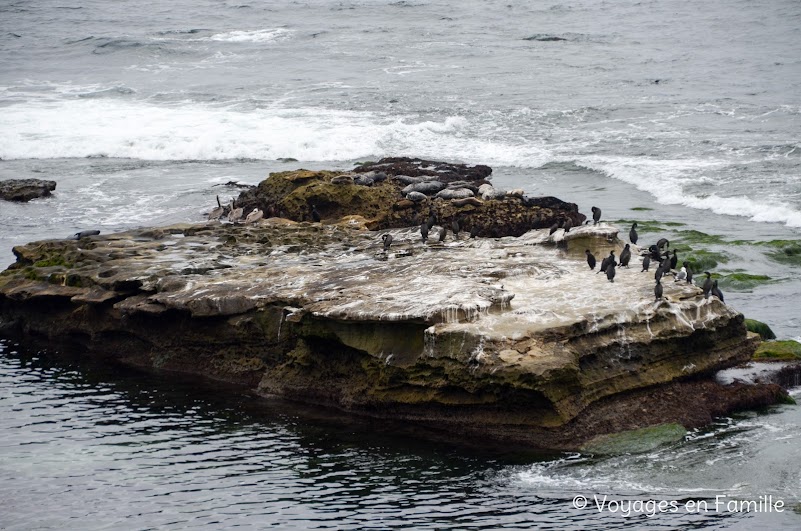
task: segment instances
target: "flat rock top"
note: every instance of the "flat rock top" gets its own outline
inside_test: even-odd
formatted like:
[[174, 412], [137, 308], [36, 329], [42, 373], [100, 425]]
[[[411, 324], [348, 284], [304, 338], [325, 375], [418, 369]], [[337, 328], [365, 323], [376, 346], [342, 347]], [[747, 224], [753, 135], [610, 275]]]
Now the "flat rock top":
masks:
[[[169, 308], [187, 310], [196, 316], [231, 315], [276, 302], [322, 317], [347, 321], [411, 321], [436, 326], [438, 330], [462, 330], [493, 338], [517, 339], [581, 324], [587, 332], [631, 322], [646, 322], [660, 314], [691, 330], [723, 314], [737, 315], [714, 298], [704, 300], [697, 287], [673, 281], [672, 275], [663, 279], [665, 301], [655, 302], [653, 272], [642, 272], [636, 251], [630, 268], [619, 268], [613, 283], [587, 266], [582, 249], [590, 246], [599, 258], [607, 254], [618, 229], [606, 224], [576, 227], [567, 236], [560, 230], [550, 237], [547, 230], [533, 230], [520, 237], [470, 239], [462, 232], [456, 241], [451, 232], [444, 243], [422, 243], [417, 228], [370, 232], [345, 227], [271, 219], [253, 227], [214, 223], [153, 229], [67, 241], [35, 242], [15, 249], [21, 263], [37, 264], [38, 278], [48, 277], [54, 289], [80, 290], [79, 301], [104, 301], [115, 291], [136, 295], [117, 304], [124, 311], [161, 311]], [[19, 298], [30, 292], [30, 280], [10, 282], [11, 270], [0, 277], [0, 290]], [[385, 233], [393, 234], [392, 247], [384, 253], [380, 236]]]

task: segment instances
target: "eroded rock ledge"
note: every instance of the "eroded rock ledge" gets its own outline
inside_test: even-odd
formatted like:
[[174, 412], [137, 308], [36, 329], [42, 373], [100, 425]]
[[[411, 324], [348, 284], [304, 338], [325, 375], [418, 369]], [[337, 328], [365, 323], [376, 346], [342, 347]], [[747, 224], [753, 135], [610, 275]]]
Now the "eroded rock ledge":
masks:
[[173, 226], [72, 240], [38, 241], [13, 249], [18, 261], [0, 275], [0, 333], [75, 345], [128, 364], [194, 373], [247, 386], [260, 393], [381, 417], [410, 420], [460, 434], [475, 434], [530, 447], [572, 449], [598, 434], [668, 422], [694, 426], [736, 408], [773, 403], [784, 395], [778, 386], [723, 387], [704, 377], [750, 359], [759, 339], [747, 334], [742, 316], [714, 298], [705, 300], [697, 287], [665, 282], [665, 301], [654, 302], [652, 275], [622, 268], [612, 284], [586, 267], [582, 250], [589, 246], [601, 257], [618, 244], [615, 227], [602, 224], [549, 235], [547, 229], [529, 231], [519, 237], [460, 239], [423, 244], [416, 229], [393, 229], [394, 245], [384, 253], [379, 234], [343, 224], [297, 223], [275, 218], [250, 226], [214, 223]]

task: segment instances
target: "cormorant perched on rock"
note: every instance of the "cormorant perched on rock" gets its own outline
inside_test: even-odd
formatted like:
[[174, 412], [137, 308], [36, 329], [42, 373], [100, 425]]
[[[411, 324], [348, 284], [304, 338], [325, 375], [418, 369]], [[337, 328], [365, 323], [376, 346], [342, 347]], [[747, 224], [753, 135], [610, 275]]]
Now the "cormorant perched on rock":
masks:
[[594, 206], [590, 208], [593, 213], [593, 223], [594, 225], [598, 223], [599, 223], [601, 216], [601, 209], [597, 207]]
[[663, 273], [668, 273], [671, 269], [671, 260], [669, 254], [670, 253], [666, 253], [660, 264], [660, 268], [663, 269]]
[[636, 221], [635, 221], [632, 226], [629, 233], [630, 242], [636, 245], [637, 241], [638, 241], [638, 234], [636, 230], [636, 228], [638, 225]]
[[254, 223], [262, 219], [263, 215], [263, 211], [255, 207], [247, 216], [244, 223], [249, 224]]
[[661, 251], [662, 247], [670, 248], [669, 247], [669, 240], [665, 238], [660, 238], [662, 239], [659, 239], [656, 245], [659, 250]]
[[447, 228], [443, 226], [440, 231], [439, 236], [439, 242], [444, 242], [445, 239], [447, 234]]
[[685, 261], [684, 260], [683, 265], [686, 270], [687, 276], [686, 274], [686, 279], [688, 284], [692, 284], [693, 274], [692, 270], [688, 262], [689, 261]]
[[587, 258], [587, 262], [591, 270], [594, 270], [595, 267], [597, 262], [596, 259], [589, 249], [586, 249], [585, 252]]
[[609, 256], [608, 256], [602, 260], [599, 272], [606, 272], [606, 270], [610, 264], [615, 262], [615, 260], [614, 251], [610, 251], [610, 252]]
[[677, 252], [677, 251], [674, 247], [673, 252], [673, 254], [670, 259], [670, 265], [671, 269], [676, 269], [678, 263]]
[[625, 244], [624, 248], [620, 256], [620, 265], [624, 267], [628, 267], [631, 257], [630, 244]]
[[451, 223], [451, 227], [453, 234], [454, 232], [454, 237], [458, 239], [458, 234], [460, 230], [461, 229], [460, 224], [457, 218], [454, 218]]
[[645, 255], [643, 259], [642, 266], [642, 271], [640, 272], [645, 272], [649, 271], [649, 270], [651, 259], [650, 255]]
[[476, 238], [480, 230], [480, 228], [479, 226], [474, 224], [471, 228], [470, 233], [470, 238]]
[[662, 299], [663, 295], [663, 288], [661, 284], [659, 279], [657, 279], [656, 282], [654, 289], [655, 300], [659, 301], [660, 300]]
[[709, 297], [711, 290], [713, 286], [713, 282], [711, 278], [711, 273], [707, 271], [703, 273], [706, 275], [706, 280], [705, 280], [702, 288], [705, 298]]
[[553, 235], [560, 227], [561, 229], [562, 224], [561, 222], [557, 222], [552, 225], [549, 230], [549, 235]]
[[724, 302], [724, 297], [721, 291], [718, 287], [718, 281], [714, 279], [711, 289], [711, 294], [715, 296], [722, 302]]
[[431, 211], [428, 220], [428, 226], [430, 229], [434, 227], [436, 223], [436, 217], [433, 211]]
[[421, 225], [420, 230], [423, 243], [427, 242], [427, 240], [429, 232], [429, 227], [427, 223], [423, 222]]
[[661, 265], [656, 269], [654, 277], [656, 281], [659, 281], [662, 277], [665, 271], [662, 269]]
[[316, 210], [316, 205], [312, 205], [311, 216], [313, 221], [315, 222], [319, 222], [321, 221], [321, 217], [320, 213]]
[[565, 233], [569, 232], [570, 230], [573, 226], [572, 220], [568, 218], [568, 219], [564, 221], [563, 226]]
[[385, 252], [388, 251], [391, 245], [393, 238], [391, 234], [383, 234], [382, 237], [383, 245], [383, 249]]
[[662, 255], [659, 249], [656, 245], [651, 245], [649, 248], [649, 252], [652, 260], [659, 262], [663, 261], [662, 260]]
[[616, 273], [616, 264], [618, 263], [613, 260], [608, 264], [606, 271], [607, 278], [610, 282], [614, 282], [614, 278]]

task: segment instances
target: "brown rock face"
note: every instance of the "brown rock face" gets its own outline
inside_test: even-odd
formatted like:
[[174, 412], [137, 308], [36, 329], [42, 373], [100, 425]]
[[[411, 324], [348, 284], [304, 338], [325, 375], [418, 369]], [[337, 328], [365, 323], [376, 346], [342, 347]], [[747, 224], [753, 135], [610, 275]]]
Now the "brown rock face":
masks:
[[[445, 242], [421, 243], [418, 229], [391, 229], [392, 245], [385, 251], [379, 235], [359, 228], [361, 218], [351, 217], [334, 224], [264, 220], [252, 226], [214, 223], [166, 227], [72, 240], [35, 242], [13, 249], [18, 261], [0, 276], [0, 334], [72, 345], [128, 364], [194, 373], [247, 386], [257, 392], [378, 417], [412, 421], [451, 433], [483, 435], [497, 440], [539, 448], [576, 448], [595, 435], [670, 421], [692, 426], [735, 408], [775, 401], [781, 394], [774, 385], [727, 389], [705, 379], [711, 372], [749, 360], [758, 341], [747, 334], [742, 317], [715, 298], [704, 299], [697, 288], [682, 283], [665, 285], [665, 301], [654, 302], [652, 280], [633, 269], [620, 271], [613, 284], [588, 269], [582, 258], [584, 248], [606, 248], [618, 230], [605, 224], [577, 227], [567, 235], [534, 229], [518, 237], [491, 239], [449, 235]], [[280, 205], [292, 205], [295, 186], [328, 186], [328, 174], [294, 172], [276, 182], [285, 187]], [[677, 406], [660, 410], [671, 399]]]
[[56, 188], [56, 182], [52, 181], [35, 179], [21, 179], [17, 180], [6, 180], [0, 181], [0, 198], [11, 201], [26, 202], [32, 199], [37, 198], [50, 196], [52, 191]]
[[[316, 208], [324, 223], [333, 223], [350, 214], [364, 217], [368, 229], [374, 230], [418, 226], [433, 217], [438, 225], [450, 228], [458, 220], [461, 229], [483, 237], [519, 236], [532, 229], [549, 227], [554, 223], [569, 219], [574, 227], [582, 224], [586, 217], [579, 213], [576, 205], [551, 197], [531, 197], [495, 194], [488, 200], [478, 196], [479, 186], [487, 184], [492, 170], [487, 166], [470, 166], [404, 158], [388, 158], [359, 166], [349, 173], [299, 170], [272, 174], [256, 188], [243, 192], [235, 202], [247, 212], [258, 207], [266, 213], [266, 217], [279, 216], [298, 221], [312, 221], [312, 207]], [[439, 183], [444, 188], [434, 185], [415, 199], [404, 190], [409, 184]], [[446, 191], [469, 190], [470, 196], [447, 199], [436, 195]]]

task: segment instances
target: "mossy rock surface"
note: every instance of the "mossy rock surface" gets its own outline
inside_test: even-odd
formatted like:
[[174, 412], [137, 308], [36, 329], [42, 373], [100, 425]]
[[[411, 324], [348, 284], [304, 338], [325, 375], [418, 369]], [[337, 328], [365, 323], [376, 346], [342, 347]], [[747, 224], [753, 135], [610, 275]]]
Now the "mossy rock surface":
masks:
[[734, 291], [749, 291], [758, 286], [777, 282], [777, 280], [765, 275], [754, 275], [737, 272], [739, 273], [723, 274], [719, 276], [719, 286], [723, 289]]
[[672, 423], [655, 426], [596, 437], [581, 447], [581, 451], [597, 454], [615, 454], [638, 453], [650, 451], [662, 445], [676, 442], [682, 440], [686, 433], [686, 429], [681, 425]]
[[767, 324], [757, 320], [751, 319], [745, 319], [746, 327], [748, 331], [756, 333], [760, 335], [763, 340], [771, 340], [776, 338], [775, 334], [772, 330]]
[[728, 262], [729, 258], [727, 254], [722, 252], [717, 252], [702, 250], [693, 250], [684, 257], [680, 257], [680, 261], [687, 261], [694, 272], [697, 274], [714, 269], [721, 263], [725, 263]]
[[[478, 237], [520, 236], [530, 230], [550, 227], [554, 223], [570, 220], [575, 227], [581, 225], [586, 218], [574, 203], [567, 203], [553, 197], [530, 197], [508, 196], [485, 200], [474, 197], [451, 200], [428, 196], [416, 202], [405, 197], [402, 191], [410, 177], [449, 183], [459, 182], [454, 186], [468, 188], [474, 192], [490, 178], [491, 168], [481, 165], [471, 166], [403, 158], [386, 158], [376, 162], [363, 163], [350, 172], [297, 170], [273, 173], [256, 187], [245, 191], [237, 198], [236, 204], [247, 212], [255, 208], [261, 209], [267, 218], [278, 217], [300, 222], [312, 220], [312, 207], [316, 209], [324, 224], [336, 224], [349, 216], [360, 216], [369, 230], [377, 230], [418, 226], [433, 216], [436, 225], [451, 228], [454, 221], [458, 221], [461, 230], [470, 231], [475, 228]], [[358, 180], [367, 178], [368, 184]]]
[[759, 360], [801, 360], [801, 344], [793, 340], [782, 340], [780, 341], [766, 341], [761, 343], [754, 355], [754, 359]]
[[789, 242], [785, 242], [779, 245], [770, 245], [775, 249], [766, 253], [769, 259], [785, 264], [801, 266], [801, 242], [795, 241], [791, 241]]

